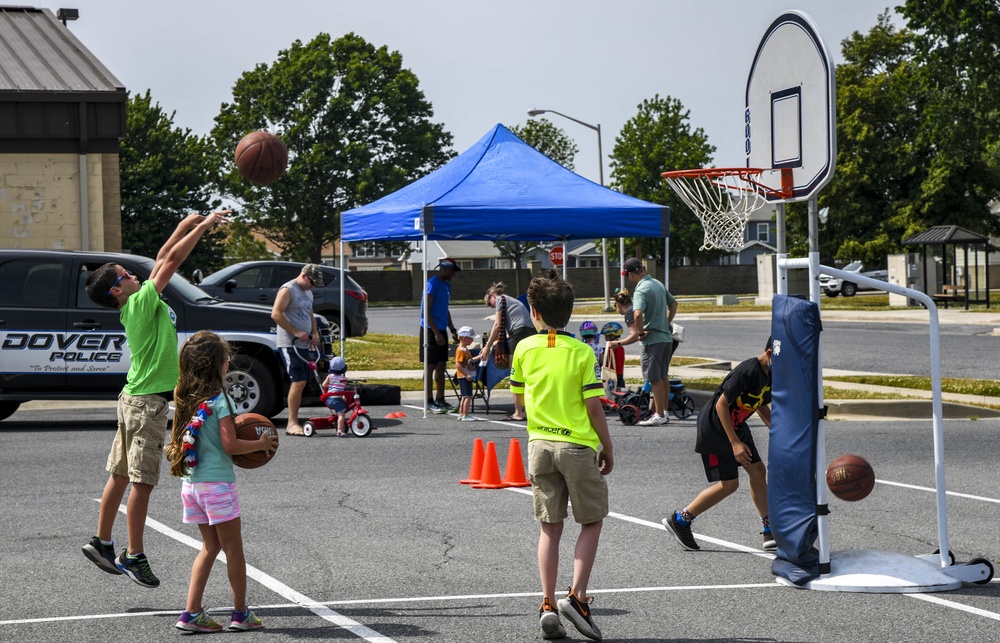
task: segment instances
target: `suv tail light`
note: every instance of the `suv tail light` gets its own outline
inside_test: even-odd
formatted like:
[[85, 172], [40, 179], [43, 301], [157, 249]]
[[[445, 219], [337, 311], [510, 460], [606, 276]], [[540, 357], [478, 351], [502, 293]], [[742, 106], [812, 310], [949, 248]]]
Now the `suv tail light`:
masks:
[[350, 296], [360, 301], [367, 301], [367, 292], [363, 291], [346, 290], [345, 293]]

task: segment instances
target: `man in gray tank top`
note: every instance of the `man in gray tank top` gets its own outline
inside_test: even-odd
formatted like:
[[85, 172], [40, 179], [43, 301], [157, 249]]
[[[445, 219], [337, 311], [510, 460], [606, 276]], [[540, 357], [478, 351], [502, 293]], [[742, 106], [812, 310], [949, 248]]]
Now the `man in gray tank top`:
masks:
[[277, 346], [291, 381], [288, 396], [288, 420], [285, 431], [287, 435], [302, 435], [303, 431], [298, 418], [302, 395], [311, 372], [309, 360], [315, 358], [319, 337], [313, 310], [313, 287], [324, 286], [323, 273], [320, 267], [314, 264], [306, 264], [295, 279], [286, 283], [279, 288], [272, 310], [272, 318], [277, 324]]

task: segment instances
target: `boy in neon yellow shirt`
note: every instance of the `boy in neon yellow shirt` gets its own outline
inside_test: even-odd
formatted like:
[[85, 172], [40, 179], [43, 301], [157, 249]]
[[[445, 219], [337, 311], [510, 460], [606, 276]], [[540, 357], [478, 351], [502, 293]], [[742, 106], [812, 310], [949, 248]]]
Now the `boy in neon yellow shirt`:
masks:
[[[574, 293], [570, 284], [554, 276], [533, 279], [527, 293], [532, 319], [539, 333], [521, 340], [514, 353], [510, 378], [511, 392], [523, 396], [528, 418], [529, 476], [532, 482], [536, 520], [541, 523], [538, 551], [539, 570], [544, 598], [539, 614], [543, 639], [561, 638], [566, 635], [558, 614], [565, 615], [582, 635], [600, 641], [601, 632], [592, 619], [587, 587], [594, 562], [604, 517], [608, 514], [608, 489], [603, 477], [611, 472], [613, 465], [612, 446], [604, 412], [599, 399], [604, 389], [595, 374], [596, 359], [591, 348], [564, 331], [573, 309]], [[570, 500], [573, 506], [574, 519], [582, 525], [576, 545], [573, 583], [567, 597], [558, 601], [558, 612], [553, 606], [558, 567], [559, 544]]]

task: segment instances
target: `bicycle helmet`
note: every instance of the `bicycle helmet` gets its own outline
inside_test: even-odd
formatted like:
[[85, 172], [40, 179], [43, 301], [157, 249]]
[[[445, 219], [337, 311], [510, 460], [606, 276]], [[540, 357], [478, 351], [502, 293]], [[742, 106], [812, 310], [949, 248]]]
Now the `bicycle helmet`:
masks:
[[580, 326], [579, 331], [581, 336], [594, 336], [598, 334], [597, 326], [591, 321], [584, 321]]
[[342, 375], [346, 372], [348, 368], [346, 362], [343, 357], [337, 356], [332, 359], [330, 363], [329, 370], [330, 372], [338, 375]]
[[623, 333], [623, 328], [621, 324], [617, 322], [608, 322], [600, 329], [600, 334], [604, 336], [609, 340], [615, 340], [621, 337]]

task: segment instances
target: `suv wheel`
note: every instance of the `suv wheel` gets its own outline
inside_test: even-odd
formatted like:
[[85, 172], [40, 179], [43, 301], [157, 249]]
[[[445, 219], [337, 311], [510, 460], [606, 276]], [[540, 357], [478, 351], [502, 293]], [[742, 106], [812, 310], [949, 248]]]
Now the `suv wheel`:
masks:
[[225, 389], [236, 406], [234, 410], [237, 415], [248, 413], [256, 413], [269, 417], [278, 410], [278, 395], [281, 390], [280, 384], [266, 367], [254, 358], [246, 355], [236, 355], [233, 359], [233, 364], [225, 379]]
[[18, 401], [0, 401], [0, 421], [4, 420], [14, 414], [22, 403]]
[[842, 286], [842, 294], [846, 297], [854, 297], [857, 291], [857, 287], [854, 283], [848, 282], [844, 282]]
[[[337, 311], [324, 311], [320, 313], [327, 320], [328, 326], [328, 330], [331, 335], [334, 342], [339, 342], [341, 337], [340, 320], [340, 313]], [[348, 327], [348, 336], [350, 336], [349, 329], [350, 331], [349, 322], [345, 321]]]

